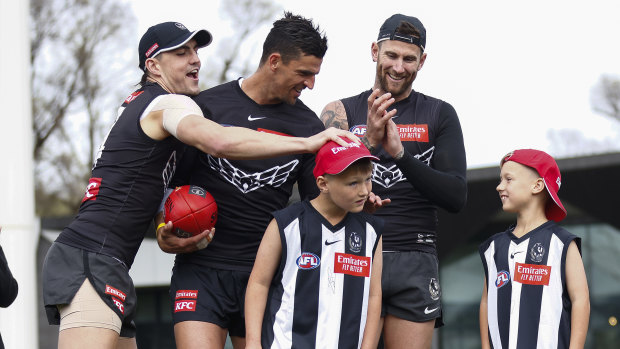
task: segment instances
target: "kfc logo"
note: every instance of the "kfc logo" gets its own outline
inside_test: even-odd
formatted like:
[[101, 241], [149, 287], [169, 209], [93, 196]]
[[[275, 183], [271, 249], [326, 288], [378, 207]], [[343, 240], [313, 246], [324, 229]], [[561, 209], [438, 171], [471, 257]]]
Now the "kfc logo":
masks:
[[113, 302], [122, 314], [124, 314], [124, 304], [119, 300], [113, 297], [112, 296], [112, 300]]
[[183, 300], [179, 301], [175, 301], [175, 308], [174, 312], [190, 311], [194, 312], [196, 309], [196, 301], [194, 300]]

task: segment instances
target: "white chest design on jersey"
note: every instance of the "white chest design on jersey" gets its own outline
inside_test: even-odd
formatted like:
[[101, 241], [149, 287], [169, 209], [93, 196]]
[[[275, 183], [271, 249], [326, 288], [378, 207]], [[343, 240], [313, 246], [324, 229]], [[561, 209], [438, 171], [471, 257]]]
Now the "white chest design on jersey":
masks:
[[291, 173], [300, 161], [296, 159], [291, 161], [283, 165], [278, 165], [261, 172], [251, 173], [247, 173], [238, 168], [234, 167], [227, 159], [215, 158], [208, 154], [208, 161], [211, 168], [219, 173], [226, 180], [237, 187], [244, 194], [258, 189], [268, 185], [274, 187], [278, 187], [285, 183]]
[[[406, 178], [402, 173], [400, 169], [394, 163], [392, 166], [388, 167], [375, 163], [373, 170], [372, 177], [372, 181], [385, 188], [388, 188], [399, 182], [407, 180]], [[433, 155], [435, 147], [433, 146], [423, 153], [414, 155], [414, 157], [425, 163], [429, 167]]]

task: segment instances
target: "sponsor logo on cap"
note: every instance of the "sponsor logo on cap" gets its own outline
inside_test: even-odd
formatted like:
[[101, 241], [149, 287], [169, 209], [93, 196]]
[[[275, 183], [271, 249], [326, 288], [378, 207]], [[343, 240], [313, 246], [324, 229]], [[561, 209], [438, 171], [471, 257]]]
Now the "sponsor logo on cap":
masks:
[[146, 51], [145, 56], [146, 57], [148, 58], [157, 48], [159, 48], [158, 44], [156, 43], [152, 45], [151, 48], [150, 48]]
[[304, 252], [297, 258], [296, 263], [299, 269], [309, 270], [317, 268], [320, 264], [320, 258], [316, 255], [312, 253], [306, 252]]
[[178, 312], [189, 311], [195, 312], [196, 310], [196, 300], [181, 300], [175, 302], [175, 308], [174, 313]]
[[549, 281], [552, 267], [546, 265], [526, 264], [518, 263], [518, 261], [515, 265], [515, 270], [514, 281], [519, 282], [523, 284], [536, 285], [549, 285]]
[[176, 21], [175, 26], [182, 30], [189, 30], [182, 24], [177, 22]]
[[495, 283], [496, 288], [500, 288], [504, 286], [510, 282], [510, 275], [508, 271], [502, 271], [498, 272]]

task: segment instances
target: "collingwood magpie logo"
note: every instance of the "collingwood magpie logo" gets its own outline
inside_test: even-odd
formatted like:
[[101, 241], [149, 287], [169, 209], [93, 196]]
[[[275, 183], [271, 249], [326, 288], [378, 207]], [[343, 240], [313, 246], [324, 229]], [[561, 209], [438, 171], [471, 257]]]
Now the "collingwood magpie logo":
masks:
[[208, 161], [211, 168], [219, 173], [222, 177], [235, 186], [243, 193], [247, 193], [261, 188], [267, 185], [274, 187], [278, 187], [285, 183], [288, 177], [300, 161], [296, 159], [281, 166], [278, 165], [264, 171], [255, 173], [247, 173], [238, 168], [234, 167], [229, 161], [225, 159], [215, 158], [208, 154]]
[[362, 243], [362, 239], [360, 235], [356, 232], [351, 232], [348, 239], [349, 247], [352, 252], [357, 253], [361, 251]]
[[[388, 188], [399, 182], [407, 180], [395, 163], [389, 167], [376, 163], [373, 168], [372, 181], [385, 188]], [[433, 146], [423, 153], [415, 155], [414, 157], [425, 163], [429, 167], [433, 156], [435, 147]]]

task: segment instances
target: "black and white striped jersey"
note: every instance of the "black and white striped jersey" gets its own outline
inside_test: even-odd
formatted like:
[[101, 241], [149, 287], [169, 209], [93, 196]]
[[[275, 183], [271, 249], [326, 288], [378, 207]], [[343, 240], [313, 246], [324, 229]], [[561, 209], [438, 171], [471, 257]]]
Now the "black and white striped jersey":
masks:
[[552, 221], [548, 221], [518, 239], [512, 232], [513, 228], [493, 236], [483, 243], [479, 249], [484, 267], [487, 284], [487, 307], [489, 339], [493, 348], [497, 349], [568, 348], [570, 337], [570, 315], [571, 303], [566, 289], [565, 266], [567, 249], [571, 241], [575, 240], [579, 249], [581, 240]]
[[262, 331], [262, 344], [264, 348], [360, 348], [366, 322], [372, 262], [383, 224], [381, 220], [366, 213], [350, 213], [337, 225], [332, 225], [306, 200], [274, 213], [279, 228], [282, 245], [282, 259], [269, 291]]

